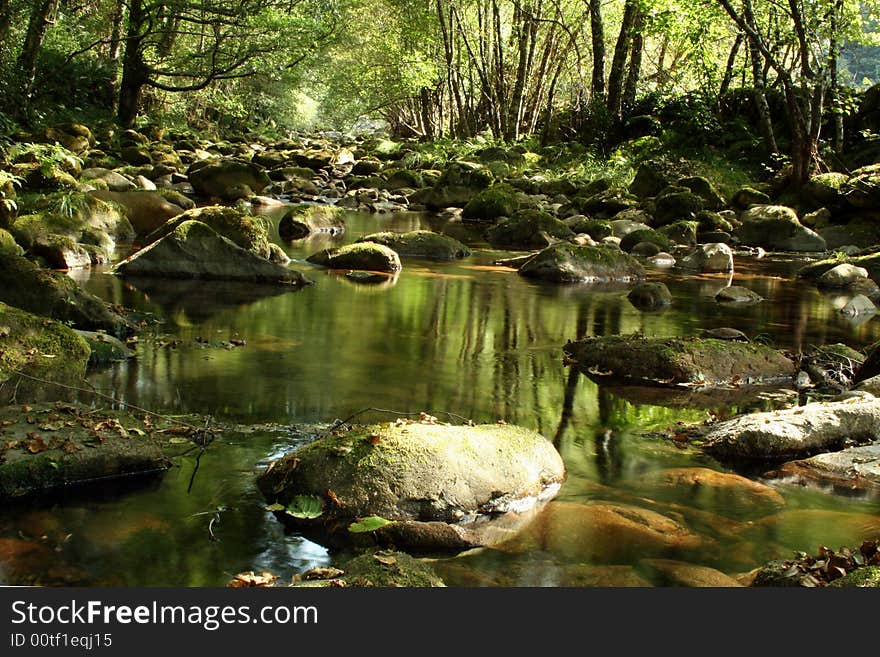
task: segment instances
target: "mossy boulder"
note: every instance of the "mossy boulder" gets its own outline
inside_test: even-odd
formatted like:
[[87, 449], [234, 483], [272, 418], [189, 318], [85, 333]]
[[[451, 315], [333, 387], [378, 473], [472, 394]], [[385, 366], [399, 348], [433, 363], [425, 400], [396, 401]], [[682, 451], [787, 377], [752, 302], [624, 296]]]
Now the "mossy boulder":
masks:
[[575, 233], [563, 222], [542, 211], [534, 210], [520, 210], [511, 217], [501, 221], [486, 232], [486, 239], [494, 247], [526, 250], [545, 247], [557, 240], [573, 238]]
[[634, 258], [616, 248], [600, 246], [581, 246], [565, 242], [548, 247], [526, 262], [519, 270], [519, 274], [525, 277], [560, 283], [617, 283], [638, 281], [644, 279], [645, 271], [641, 264]]
[[188, 221], [197, 221], [209, 226], [220, 235], [227, 238], [240, 247], [262, 258], [268, 259], [270, 254], [268, 235], [266, 229], [258, 219], [239, 209], [225, 206], [205, 206], [188, 210], [166, 222], [163, 226], [148, 235], [145, 240], [148, 243], [158, 240], [174, 231], [177, 227]]
[[11, 233], [4, 229], [0, 228], [0, 254], [20, 255], [24, 255], [24, 250], [16, 241]]
[[872, 397], [868, 399], [857, 398], [831, 402], [815, 402], [789, 409], [750, 414], [722, 422], [714, 426], [703, 438], [703, 450], [720, 459], [749, 461], [778, 460], [836, 450], [848, 443], [880, 441], [880, 400]]
[[394, 250], [386, 246], [371, 242], [360, 242], [333, 249], [325, 249], [306, 258], [308, 262], [334, 269], [346, 269], [395, 273], [401, 271], [402, 267], [399, 256]]
[[398, 190], [407, 188], [412, 189], [417, 189], [425, 186], [424, 180], [421, 174], [417, 171], [406, 169], [402, 169], [389, 174], [382, 187], [389, 190]]
[[734, 193], [731, 199], [731, 205], [738, 210], [745, 210], [754, 205], [769, 205], [771, 201], [770, 197], [764, 192], [748, 186], [739, 189]]
[[654, 201], [654, 209], [653, 214], [656, 226], [664, 226], [675, 222], [694, 219], [698, 213], [704, 209], [704, 199], [688, 189], [671, 188], [671, 191], [666, 191], [657, 196]]
[[494, 176], [488, 168], [478, 163], [462, 161], [454, 161], [447, 166], [432, 187], [420, 190], [410, 198], [410, 202], [422, 204], [432, 210], [439, 210], [450, 206], [463, 207], [481, 191], [489, 187], [494, 182]]
[[389, 550], [380, 551], [360, 555], [342, 564], [340, 570], [343, 571], [331, 580], [327, 581], [327, 585], [334, 581], [343, 583], [349, 587], [370, 587], [421, 588], [444, 587], [444, 582], [428, 564], [404, 552]]
[[519, 208], [520, 204], [515, 190], [507, 185], [495, 185], [480, 192], [469, 201], [464, 207], [462, 217], [467, 220], [476, 221], [493, 221], [501, 217], [511, 217]]
[[85, 182], [99, 180], [103, 182], [109, 190], [120, 192], [136, 189], [137, 185], [133, 181], [116, 171], [100, 167], [95, 167], [84, 169], [80, 177], [81, 182]]
[[798, 270], [797, 277], [813, 281], [817, 281], [828, 271], [841, 264], [846, 264], [865, 269], [870, 279], [875, 281], [880, 280], [880, 252], [876, 253], [872, 253], [861, 256], [828, 258], [811, 263]]
[[737, 236], [743, 244], [762, 247], [769, 250], [804, 252], [826, 251], [825, 241], [821, 236], [801, 224], [794, 210], [786, 206], [774, 205], [754, 205], [740, 215], [741, 225], [736, 231]]
[[662, 227], [657, 231], [666, 237], [673, 243], [681, 245], [692, 246], [697, 244], [697, 231], [699, 225], [697, 221], [679, 221]]
[[578, 368], [585, 373], [605, 376], [634, 383], [646, 383], [670, 385], [699, 383], [709, 385], [725, 384], [732, 381], [753, 382], [790, 379], [795, 373], [794, 363], [781, 352], [765, 345], [708, 338], [648, 338], [636, 335], [594, 337], [568, 343], [563, 349], [567, 357], [575, 361]]
[[292, 154], [291, 158], [298, 166], [310, 169], [314, 171], [319, 171], [333, 165], [334, 155], [330, 151], [321, 149], [310, 149], [303, 151], [299, 151]]
[[636, 198], [624, 190], [617, 188], [609, 188], [604, 191], [585, 197], [579, 196], [571, 200], [579, 212], [601, 219], [608, 219], [625, 210], [637, 208], [639, 203]]
[[658, 194], [671, 183], [671, 178], [662, 163], [655, 161], [648, 161], [639, 165], [634, 178], [629, 187], [629, 191], [637, 197], [642, 199], [656, 196]]
[[219, 160], [197, 162], [190, 166], [187, 173], [189, 180], [196, 192], [202, 196], [210, 198], [218, 198], [224, 201], [233, 201], [252, 196], [261, 192], [270, 182], [268, 175], [259, 165], [246, 161], [228, 158]]
[[621, 238], [620, 246], [621, 250], [629, 253], [635, 245], [644, 242], [648, 242], [657, 246], [659, 251], [668, 251], [672, 245], [671, 239], [662, 233], [650, 228], [641, 228], [628, 233]]
[[257, 485], [267, 500], [289, 511], [278, 515], [284, 521], [297, 527], [317, 529], [334, 541], [349, 541], [395, 526], [399, 546], [407, 542], [407, 533], [424, 544], [426, 524], [441, 523], [455, 533], [469, 530], [479, 516], [502, 516], [514, 510], [520, 512], [556, 494], [565, 476], [563, 461], [550, 441], [533, 431], [510, 425], [453, 426], [415, 422], [374, 425], [335, 432], [288, 454], [273, 463], [257, 478]]
[[725, 200], [711, 182], [706, 178], [702, 176], [690, 176], [679, 179], [676, 183], [676, 186], [687, 188], [701, 199], [705, 209], [715, 211], [722, 209], [726, 204]]
[[23, 414], [18, 406], [0, 409], [6, 447], [0, 466], [0, 500], [20, 499], [30, 495], [66, 491], [75, 486], [136, 475], [160, 474], [172, 465], [151, 435], [152, 426], [127, 413], [119, 411], [108, 412], [66, 403], [62, 404], [37, 404]]
[[632, 304], [640, 310], [647, 311], [657, 310], [669, 307], [672, 303], [672, 296], [667, 286], [661, 282], [645, 282], [637, 284], [628, 294], [627, 297]]
[[379, 172], [383, 166], [382, 162], [374, 158], [363, 158], [356, 161], [352, 167], [351, 172], [352, 175], [361, 176], [370, 176]]
[[846, 588], [850, 587], [861, 588], [880, 588], [880, 566], [865, 566], [854, 570], [830, 583], [828, 587], [841, 588]]
[[[117, 240], [127, 241], [134, 238], [135, 232], [131, 224], [119, 207], [112, 203], [101, 200], [89, 194], [73, 192], [60, 197], [52, 195], [40, 199], [33, 207], [36, 212], [18, 217], [9, 229], [20, 244], [28, 249], [40, 238], [50, 235], [62, 235], [70, 238], [76, 242], [103, 243], [111, 249]], [[95, 236], [99, 234], [106, 237], [96, 242]]]
[[566, 219], [565, 222], [575, 234], [586, 234], [594, 240], [599, 241], [612, 235], [613, 229], [610, 222], [606, 221], [592, 219], [584, 215], [576, 215]]
[[91, 257], [89, 252], [70, 237], [63, 235], [49, 234], [38, 237], [32, 244], [30, 250], [32, 254], [43, 261], [49, 269], [68, 270], [91, 266]]
[[292, 208], [283, 215], [278, 224], [279, 235], [285, 242], [304, 238], [315, 232], [335, 234], [341, 233], [345, 230], [344, 210], [335, 206], [306, 204], [300, 204]]
[[823, 206], [838, 205], [844, 201], [843, 190], [849, 178], [846, 174], [833, 172], [814, 175], [802, 188], [802, 192], [810, 203]]
[[0, 301], [35, 314], [70, 324], [76, 328], [88, 330], [102, 330], [117, 336], [130, 334], [134, 329], [129, 321], [109, 307], [104, 301], [82, 289], [78, 284], [66, 275], [42, 269], [23, 257], [0, 253]]
[[[90, 349], [84, 340], [68, 327], [56, 321], [41, 317], [0, 302], [0, 402], [9, 403], [12, 396], [22, 402], [34, 399], [42, 391], [50, 396], [63, 397], [62, 391], [48, 384], [37, 383], [25, 377], [18, 377], [18, 372], [47, 381], [68, 385], [76, 384], [84, 377], [90, 353]], [[2, 385], [9, 381], [16, 381], [18, 385]]]
[[862, 209], [869, 209], [880, 208], [880, 165], [874, 164], [853, 171], [850, 177], [840, 189], [840, 193], [846, 200], [849, 205]]
[[389, 247], [401, 257], [422, 258], [432, 260], [449, 261], [466, 257], [471, 254], [471, 250], [465, 245], [452, 237], [426, 230], [418, 230], [404, 233], [386, 232], [371, 234], [359, 239], [358, 242], [371, 242]]
[[174, 196], [170, 201], [167, 192], [161, 191], [137, 190], [122, 192], [116, 192], [109, 190], [98, 190], [88, 193], [95, 198], [114, 203], [120, 208], [130, 223], [136, 235], [143, 236], [157, 229], [163, 225], [170, 219], [184, 212], [185, 207], [178, 205], [179, 200]]
[[139, 277], [220, 280], [275, 284], [299, 287], [310, 283], [298, 272], [284, 267], [241, 247], [203, 222], [192, 219], [176, 225], [171, 232], [137, 252], [113, 268], [113, 273], [123, 277]]
[[135, 352], [131, 349], [127, 347], [125, 343], [113, 336], [101, 332], [77, 330], [76, 332], [88, 345], [90, 349], [89, 365], [102, 365], [127, 360], [135, 356]]
[[488, 188], [493, 183], [493, 177], [490, 171], [484, 166], [478, 163], [463, 161], [454, 161], [445, 167], [437, 184], [441, 186], [450, 186], [463, 187], [475, 190], [480, 190]]

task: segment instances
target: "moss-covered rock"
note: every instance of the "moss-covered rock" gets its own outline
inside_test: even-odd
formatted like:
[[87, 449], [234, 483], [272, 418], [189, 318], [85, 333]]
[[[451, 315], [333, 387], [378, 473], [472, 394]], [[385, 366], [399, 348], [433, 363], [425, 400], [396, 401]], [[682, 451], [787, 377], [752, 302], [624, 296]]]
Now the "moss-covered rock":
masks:
[[680, 221], [693, 220], [697, 214], [705, 208], [703, 199], [688, 189], [675, 187], [671, 187], [664, 191], [654, 199], [654, 205], [653, 214], [655, 226], [663, 226]]
[[24, 250], [16, 241], [11, 233], [4, 229], [0, 228], [0, 254], [20, 255], [24, 255]]
[[542, 211], [532, 210], [520, 210], [511, 217], [500, 222], [486, 231], [486, 238], [491, 245], [495, 247], [527, 250], [546, 247], [555, 240], [568, 239], [574, 236], [573, 231], [563, 222]]
[[354, 163], [351, 170], [351, 174], [357, 176], [370, 176], [379, 172], [383, 166], [382, 162], [377, 159], [368, 157], [360, 159]]
[[240, 247], [262, 258], [269, 258], [269, 243], [267, 231], [261, 222], [254, 217], [239, 209], [225, 206], [206, 206], [188, 210], [166, 222], [163, 226], [148, 235], [145, 241], [149, 243], [158, 240], [174, 231], [177, 227], [188, 221], [197, 221], [209, 226], [220, 235], [227, 238]]
[[[453, 530], [470, 527], [478, 516], [501, 516], [515, 509], [520, 512], [557, 493], [565, 474], [562, 460], [551, 443], [533, 431], [509, 425], [452, 426], [422, 423], [390, 423], [337, 432], [291, 452], [273, 463], [258, 477], [257, 485], [268, 501], [288, 510], [280, 519], [299, 527], [317, 528], [338, 540], [354, 540], [359, 535], [370, 534], [394, 523], [398, 530], [410, 528], [418, 540], [424, 540], [423, 525], [436, 522], [452, 526]], [[396, 538], [403, 541], [407, 537], [400, 533]]]
[[644, 278], [645, 272], [641, 264], [634, 258], [616, 248], [592, 246], [581, 246], [569, 243], [559, 243], [543, 250], [518, 269], [521, 276], [560, 283], [605, 283], [638, 281]]
[[649, 311], [657, 310], [668, 307], [672, 304], [672, 296], [667, 286], [661, 282], [645, 282], [637, 285], [628, 293], [627, 297], [632, 304], [640, 310]]
[[511, 217], [519, 208], [520, 204], [515, 190], [508, 185], [495, 185], [480, 192], [469, 201], [464, 207], [462, 217], [467, 220], [478, 221], [493, 221], [501, 217]]
[[786, 206], [772, 205], [754, 205], [740, 215], [741, 225], [736, 231], [737, 236], [743, 244], [762, 247], [769, 250], [805, 252], [826, 251], [826, 244], [822, 237], [800, 223], [794, 210]]
[[880, 165], [874, 164], [853, 171], [852, 176], [840, 187], [840, 192], [849, 205], [862, 209], [869, 209], [880, 208]]
[[103, 330], [114, 335], [127, 335], [133, 331], [133, 326], [128, 320], [114, 311], [102, 300], [84, 290], [66, 275], [41, 269], [21, 256], [0, 253], [0, 301], [35, 314], [70, 324], [76, 328], [88, 330]]
[[449, 261], [469, 256], [471, 252], [468, 247], [452, 237], [425, 230], [418, 230], [404, 233], [386, 232], [371, 234], [359, 239], [358, 242], [372, 242], [389, 247], [401, 257], [409, 257], [443, 261]]
[[[43, 386], [49, 396], [59, 396], [59, 390], [48, 385], [36, 384], [31, 380], [23, 378], [17, 386], [1, 385], [10, 380], [19, 381], [18, 372], [47, 381], [70, 385], [79, 382], [85, 374], [90, 352], [88, 345], [73, 330], [59, 322], [40, 317], [0, 302], [0, 401], [8, 404], [12, 395], [21, 402], [33, 399]], [[18, 394], [12, 391], [18, 386]]]
[[848, 256], [829, 258], [810, 263], [799, 270], [797, 276], [812, 281], [816, 281], [825, 273], [840, 264], [848, 264], [865, 269], [872, 280], [880, 280], [880, 252], [857, 256]]
[[698, 221], [679, 221], [662, 227], [657, 231], [668, 238], [671, 242], [679, 245], [692, 246], [697, 243], [697, 239]]
[[613, 229], [610, 222], [592, 219], [584, 215], [576, 215], [566, 219], [565, 222], [575, 234], [584, 234], [588, 235], [594, 240], [599, 241], [612, 235]]
[[238, 245], [201, 221], [191, 219], [176, 225], [171, 232], [137, 252], [113, 268], [113, 273], [122, 276], [238, 281], [286, 285], [298, 287], [311, 283], [298, 272], [277, 264]]
[[341, 569], [343, 573], [337, 579], [352, 587], [403, 587], [407, 588], [444, 587], [442, 579], [433, 571], [429, 565], [403, 552], [395, 551], [380, 551], [378, 552], [361, 555], [343, 564]]
[[333, 249], [325, 249], [308, 257], [306, 261], [333, 269], [347, 269], [396, 273], [402, 269], [399, 256], [396, 252], [389, 247], [371, 242], [360, 242]]
[[621, 212], [629, 209], [638, 208], [639, 202], [635, 197], [624, 190], [617, 188], [609, 188], [604, 191], [585, 197], [579, 196], [572, 200], [579, 212], [601, 219], [609, 219]]
[[734, 266], [733, 252], [727, 244], [718, 242], [704, 244], [699, 245], [692, 251], [678, 261], [678, 265], [682, 268], [702, 272], [733, 272]]
[[732, 194], [731, 205], [738, 210], [745, 210], [754, 205], [769, 205], [771, 201], [770, 197], [765, 193], [753, 187], [742, 187]]
[[880, 566], [865, 566], [854, 570], [830, 583], [828, 587], [841, 588], [855, 587], [858, 588], [880, 588]]
[[91, 266], [91, 256], [89, 252], [70, 237], [63, 235], [50, 234], [38, 237], [32, 244], [30, 248], [31, 253], [45, 263], [50, 269], [67, 270]]
[[6, 407], [0, 411], [4, 427], [5, 457], [0, 463], [0, 500], [16, 499], [30, 495], [65, 490], [73, 486], [134, 475], [158, 474], [167, 470], [171, 464], [150, 435], [151, 427], [129, 414], [119, 411], [105, 413], [73, 404], [39, 404], [23, 414], [18, 407]]
[[457, 186], [469, 188], [475, 190], [480, 190], [488, 188], [493, 183], [493, 177], [486, 167], [477, 163], [462, 161], [454, 161], [445, 167], [437, 184], [443, 186]]
[[845, 174], [833, 172], [814, 175], [803, 187], [802, 192], [808, 201], [814, 204], [827, 206], [832, 205], [837, 205], [844, 201], [843, 189], [850, 177]]
[[252, 196], [260, 192], [271, 182], [265, 171], [256, 164], [242, 160], [230, 159], [195, 162], [187, 172], [190, 182], [198, 194], [211, 198], [218, 198], [225, 201], [233, 201]]
[[279, 235], [285, 242], [304, 238], [313, 233], [320, 232], [335, 234], [343, 232], [345, 228], [344, 209], [334, 206], [326, 205], [300, 204], [292, 208], [280, 219], [278, 227]]
[[620, 247], [623, 251], [629, 253], [635, 245], [643, 242], [647, 242], [656, 245], [660, 251], [667, 251], [671, 248], [672, 244], [671, 240], [664, 234], [650, 228], [638, 229], [628, 233], [621, 238]]
[[685, 383], [722, 384], [737, 381], [781, 380], [794, 377], [795, 364], [780, 351], [764, 345], [715, 339], [685, 338], [647, 338], [635, 335], [588, 338], [567, 344], [562, 350], [584, 373], [593, 374], [600, 372], [607, 376], [635, 383], [644, 382], [676, 385]]
[[384, 189], [393, 190], [398, 190], [407, 188], [412, 189], [417, 189], [425, 186], [424, 180], [421, 174], [417, 171], [406, 169], [402, 169], [390, 173], [382, 186]]
[[671, 178], [662, 163], [655, 161], [648, 161], [639, 165], [634, 178], [629, 188], [630, 193], [641, 199], [653, 197], [658, 194], [672, 182]]
[[675, 184], [678, 186], [686, 188], [699, 197], [702, 201], [705, 209], [715, 211], [722, 209], [726, 204], [725, 200], [711, 182], [706, 178], [702, 176], [690, 176], [679, 179]]

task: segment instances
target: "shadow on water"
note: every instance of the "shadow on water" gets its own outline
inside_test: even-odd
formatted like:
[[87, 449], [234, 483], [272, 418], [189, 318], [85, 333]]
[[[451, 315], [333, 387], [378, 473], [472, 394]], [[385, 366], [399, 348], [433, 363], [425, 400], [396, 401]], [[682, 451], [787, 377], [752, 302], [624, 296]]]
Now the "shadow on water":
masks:
[[[639, 333], [649, 336], [695, 335], [708, 328], [730, 326], [790, 352], [836, 341], [860, 348], [880, 338], [877, 320], [855, 325], [841, 318], [836, 300], [791, 277], [798, 263], [787, 259], [743, 260], [734, 276], [686, 276], [655, 270], [648, 277], [668, 283], [675, 302], [664, 312], [641, 313], [626, 300], [627, 288], [537, 285], [492, 262], [511, 253], [489, 250], [476, 241], [471, 258], [447, 264], [407, 259], [399, 277], [370, 285], [307, 265], [303, 260], [328, 242], [346, 243], [377, 230], [444, 229], [442, 220], [418, 214], [368, 216], [351, 213], [343, 235], [282, 244], [293, 263], [317, 284], [292, 293], [246, 286], [169, 282], [123, 282], [95, 269], [84, 285], [107, 300], [156, 314], [164, 322], [139, 342], [137, 359], [94, 372], [89, 383], [121, 401], [165, 413], [200, 413], [231, 422], [290, 424], [333, 421], [370, 407], [439, 415], [446, 411], [480, 422], [506, 421], [535, 429], [552, 440], [565, 460], [568, 478], [560, 494], [514, 543], [435, 563], [451, 585], [612, 586], [656, 583], [645, 557], [675, 558], [736, 573], [796, 550], [814, 550], [820, 543], [856, 543], [880, 525], [879, 502], [772, 483], [783, 504], [764, 508], [752, 498], [727, 494], [724, 487], [665, 486], [662, 473], [684, 469], [726, 469], [698, 451], [653, 437], [679, 422], [692, 423], [767, 406], [761, 395], [731, 399], [693, 391], [673, 398], [663, 390], [617, 387], [579, 375], [562, 362], [564, 342], [587, 336]], [[253, 485], [255, 475], [271, 458], [301, 443], [290, 433], [265, 431], [221, 436], [203, 456], [190, 490], [194, 457], [182, 457], [157, 485], [118, 494], [56, 500], [4, 510], [0, 515], [0, 580], [54, 582], [50, 564], [64, 565], [79, 584], [198, 586], [225, 584], [237, 571], [270, 569], [284, 577], [335, 558], [322, 547], [282, 530]], [[721, 306], [712, 297], [730, 281], [754, 289], [767, 301], [743, 308]], [[236, 336], [247, 344], [232, 350], [212, 346]], [[366, 414], [364, 419], [387, 420], [388, 416]]]

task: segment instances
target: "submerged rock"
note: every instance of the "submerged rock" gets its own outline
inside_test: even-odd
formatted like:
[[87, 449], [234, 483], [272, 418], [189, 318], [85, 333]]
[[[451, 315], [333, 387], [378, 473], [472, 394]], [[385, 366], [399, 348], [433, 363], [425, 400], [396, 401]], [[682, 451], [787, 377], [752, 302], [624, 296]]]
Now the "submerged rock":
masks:
[[[280, 519], [299, 527], [316, 530], [332, 542], [351, 542], [358, 538], [382, 541], [383, 536], [393, 538], [395, 545], [460, 549], [492, 539], [471, 529], [482, 515], [492, 517], [526, 510], [556, 494], [565, 475], [562, 459], [548, 440], [533, 431], [509, 425], [453, 426], [416, 423], [386, 424], [359, 428], [320, 439], [273, 462], [256, 482], [267, 500], [289, 510]], [[296, 513], [305, 501], [315, 509], [311, 514]]]
[[721, 459], [753, 460], [780, 459], [807, 455], [818, 452], [839, 449], [854, 443], [880, 440], [880, 399], [855, 398], [834, 402], [816, 402], [790, 409], [750, 414], [720, 423], [711, 429], [704, 438], [703, 450]]
[[100, 413], [71, 404], [33, 406], [25, 415], [12, 406], [0, 411], [4, 423], [5, 458], [0, 464], [0, 500], [65, 489], [72, 486], [127, 476], [160, 473], [172, 465], [148, 433], [149, 428], [133, 416], [123, 412]]
[[89, 358], [89, 364], [94, 365], [98, 365], [127, 360], [135, 356], [135, 352], [127, 347], [122, 341], [114, 337], [105, 333], [78, 330], [77, 332], [87, 343], [91, 351]]
[[755, 292], [747, 288], [740, 286], [729, 286], [719, 291], [715, 296], [715, 300], [721, 303], [748, 304], [760, 303], [764, 299]]
[[573, 238], [575, 233], [563, 222], [544, 212], [531, 210], [523, 210], [514, 214], [511, 218], [502, 220], [486, 232], [486, 238], [491, 245], [498, 248], [526, 249], [541, 248], [551, 245], [555, 241]]
[[716, 569], [696, 564], [666, 559], [643, 559], [638, 564], [652, 573], [652, 580], [663, 586], [706, 587], [712, 588], [725, 587], [742, 587], [742, 584], [730, 576]]
[[114, 267], [112, 272], [123, 277], [136, 276], [170, 278], [242, 281], [300, 286], [310, 283], [301, 273], [271, 262], [244, 249], [216, 232], [213, 228], [199, 221], [189, 220], [177, 225], [172, 232], [137, 252]]
[[360, 242], [333, 249], [326, 249], [310, 256], [306, 260], [311, 263], [334, 269], [347, 269], [395, 273], [401, 271], [402, 267], [399, 256], [395, 251], [386, 246], [370, 242]]
[[656, 310], [668, 307], [672, 304], [672, 296], [667, 286], [661, 282], [654, 282], [650, 283], [641, 283], [637, 285], [628, 293], [627, 297], [632, 304], [637, 308], [641, 310]]
[[519, 273], [524, 276], [560, 283], [596, 283], [629, 282], [642, 280], [645, 276], [644, 268], [635, 258], [617, 249], [605, 247], [581, 246], [565, 242], [551, 246], [543, 250], [519, 268]]
[[411, 257], [442, 261], [449, 261], [466, 257], [471, 254], [471, 250], [465, 245], [452, 237], [425, 230], [417, 230], [404, 233], [384, 232], [371, 234], [359, 239], [358, 242], [371, 242], [389, 247], [401, 257]]
[[880, 442], [857, 447], [853, 447], [830, 453], [822, 454], [803, 460], [792, 461], [782, 465], [778, 471], [780, 476], [793, 478], [802, 483], [810, 483], [821, 486], [827, 486], [846, 491], [865, 491], [873, 495], [880, 494]]
[[755, 382], [762, 380], [792, 378], [795, 373], [795, 364], [781, 352], [764, 345], [713, 339], [687, 338], [648, 338], [635, 335], [592, 337], [569, 343], [562, 348], [568, 358], [576, 361], [577, 366], [583, 373], [620, 379], [635, 383], [644, 382], [667, 384], [724, 384], [732, 381]]
[[361, 555], [342, 564], [340, 568], [323, 568], [313, 569], [302, 574], [292, 586], [297, 587], [312, 587], [335, 586], [362, 587], [445, 587], [444, 582], [428, 564], [406, 553], [392, 550], [382, 550]]
[[342, 216], [343, 212], [340, 208], [334, 206], [301, 204], [292, 208], [280, 219], [278, 227], [279, 236], [286, 241], [290, 241], [304, 238], [313, 233], [329, 233], [333, 234], [342, 233], [346, 227]]

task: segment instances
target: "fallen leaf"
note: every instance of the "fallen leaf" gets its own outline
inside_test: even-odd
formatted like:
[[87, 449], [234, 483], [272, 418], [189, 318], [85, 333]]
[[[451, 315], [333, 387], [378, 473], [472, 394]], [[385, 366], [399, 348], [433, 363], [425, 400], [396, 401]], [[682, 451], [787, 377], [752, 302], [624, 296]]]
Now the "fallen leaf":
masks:
[[69, 437], [68, 437], [66, 441], [60, 446], [63, 451], [69, 454], [79, 451], [83, 448]]
[[385, 565], [392, 565], [396, 563], [396, 558], [392, 556], [386, 555], [377, 554], [373, 556], [376, 561]]
[[307, 581], [314, 580], [323, 580], [336, 578], [344, 574], [344, 571], [340, 569], [332, 567], [316, 567], [302, 573], [300, 578]]
[[393, 522], [378, 516], [370, 516], [368, 517], [360, 518], [357, 522], [351, 523], [348, 528], [349, 532], [354, 533], [365, 533], [374, 531]]
[[285, 509], [284, 505], [277, 503], [272, 504], [264, 506], [264, 509], [271, 512], [282, 511]]
[[230, 588], [269, 587], [273, 586], [278, 576], [268, 571], [266, 571], [256, 575], [252, 570], [244, 573], [240, 573], [234, 576], [232, 580], [226, 586]]
[[[43, 439], [42, 437], [36, 436], [27, 441], [25, 445], [28, 452], [32, 454], [37, 454], [46, 451], [50, 448]], [[28, 434], [29, 438], [33, 434]]]

